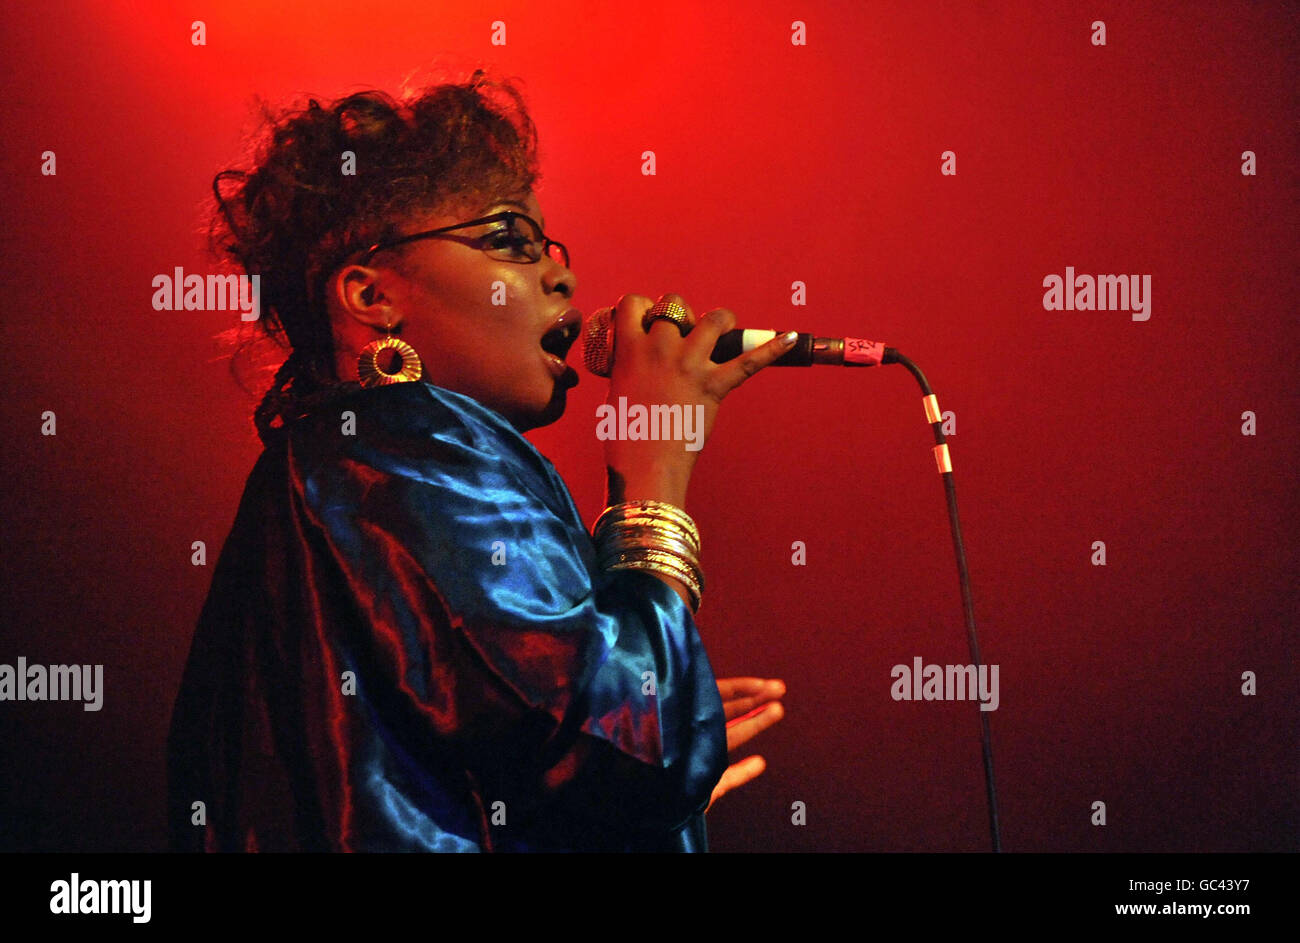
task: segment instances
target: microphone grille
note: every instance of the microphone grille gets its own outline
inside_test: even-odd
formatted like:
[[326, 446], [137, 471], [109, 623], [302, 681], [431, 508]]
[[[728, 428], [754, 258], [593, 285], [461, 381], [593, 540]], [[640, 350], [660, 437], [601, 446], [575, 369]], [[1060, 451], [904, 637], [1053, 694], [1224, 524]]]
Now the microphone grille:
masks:
[[613, 308], [607, 307], [598, 310], [591, 315], [584, 326], [583, 339], [583, 362], [587, 369], [596, 376], [608, 377], [611, 371], [613, 352], [613, 325], [612, 316]]

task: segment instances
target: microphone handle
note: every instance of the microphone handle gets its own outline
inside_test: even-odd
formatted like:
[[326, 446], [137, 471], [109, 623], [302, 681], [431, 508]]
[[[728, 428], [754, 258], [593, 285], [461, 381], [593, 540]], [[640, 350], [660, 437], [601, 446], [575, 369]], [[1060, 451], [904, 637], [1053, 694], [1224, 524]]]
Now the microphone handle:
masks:
[[[841, 366], [862, 367], [895, 362], [896, 352], [883, 344], [858, 338], [826, 338], [800, 332], [795, 345], [769, 366], [805, 367], [824, 364]], [[768, 342], [782, 332], [750, 329], [737, 329], [726, 332], [719, 337], [710, 358], [714, 363], [722, 363]]]

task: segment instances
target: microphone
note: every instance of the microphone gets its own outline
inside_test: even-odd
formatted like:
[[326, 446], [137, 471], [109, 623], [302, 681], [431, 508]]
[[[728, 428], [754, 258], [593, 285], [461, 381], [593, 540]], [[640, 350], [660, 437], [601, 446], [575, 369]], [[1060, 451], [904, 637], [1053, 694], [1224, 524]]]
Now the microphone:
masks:
[[[817, 337], [807, 333], [799, 333], [798, 339], [792, 348], [769, 366], [805, 367], [815, 365], [830, 365], [854, 367], [864, 367], [898, 362], [896, 350], [879, 342], [850, 337], [838, 338]], [[613, 362], [613, 309], [607, 307], [597, 311], [588, 320], [584, 328], [583, 361], [588, 370], [597, 376], [609, 377]], [[737, 329], [722, 333], [709, 358], [716, 363], [726, 362], [771, 340], [783, 331]]]

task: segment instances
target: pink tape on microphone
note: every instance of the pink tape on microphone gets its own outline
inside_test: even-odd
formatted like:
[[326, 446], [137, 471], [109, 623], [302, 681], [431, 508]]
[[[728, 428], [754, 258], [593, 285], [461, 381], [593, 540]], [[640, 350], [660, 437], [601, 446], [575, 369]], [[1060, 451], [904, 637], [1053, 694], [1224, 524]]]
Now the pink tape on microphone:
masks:
[[881, 365], [886, 347], [882, 342], [875, 342], [865, 339], [845, 337], [844, 362], [871, 365]]

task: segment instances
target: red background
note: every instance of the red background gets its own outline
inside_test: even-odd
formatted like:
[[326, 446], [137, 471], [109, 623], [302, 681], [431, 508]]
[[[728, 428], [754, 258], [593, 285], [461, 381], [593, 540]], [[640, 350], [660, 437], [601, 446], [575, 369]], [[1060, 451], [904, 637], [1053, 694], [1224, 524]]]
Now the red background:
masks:
[[[258, 444], [215, 335], [238, 322], [236, 313], [152, 311], [154, 275], [218, 271], [203, 249], [201, 209], [215, 172], [236, 163], [257, 94], [277, 105], [425, 82], [443, 55], [520, 79], [542, 140], [542, 204], [550, 232], [570, 247], [585, 314], [628, 293], [680, 292], [698, 312], [725, 305], [744, 325], [883, 339], [918, 361], [958, 425], [950, 441], [985, 662], [1000, 664], [1000, 708], [991, 716], [1007, 851], [1198, 851], [1297, 850], [1297, 366], [1297, 19], [1286, 3], [800, 3], [691, 4], [385, 3], [32, 4], [3, 11], [5, 308], [0, 356], [4, 441], [1, 662], [103, 663], [106, 701], [98, 714], [69, 703], [0, 703], [0, 848], [141, 851], [163, 847], [163, 742], [191, 632]], [[783, 677], [787, 719], [753, 744], [770, 768], [710, 813], [712, 847], [722, 850], [982, 850], [988, 846], [976, 710], [971, 703], [894, 702], [889, 695], [893, 664], [968, 662], [948, 523], [916, 385], [901, 367], [767, 371], [729, 397], [693, 478], [689, 506], [702, 531], [708, 587], [699, 621], [717, 673]], [[585, 372], [562, 421], [529, 437], [559, 466], [589, 524], [602, 506], [603, 467], [594, 418], [606, 384]], [[1152, 275], [1151, 320], [1119, 312], [1043, 311], [1043, 277], [1078, 272]], [[208, 567], [191, 566], [191, 541], [207, 541]], [[58, 414], [58, 436], [39, 435], [42, 411]], [[807, 283], [807, 307], [790, 307], [793, 281]], [[40, 175], [42, 151], [56, 152], [58, 176]], [[958, 175], [940, 175], [942, 151], [956, 151]], [[190, 44], [194, 18], [206, 20], [207, 46]], [[493, 19], [506, 22], [507, 46], [490, 45]], [[793, 20], [807, 23], [807, 47], [790, 44]], [[1257, 153], [1258, 176], [1241, 175], [1242, 151]], [[1244, 410], [1258, 415], [1258, 435], [1240, 434]], [[656, 152], [657, 175], [641, 175], [642, 151]], [[806, 542], [807, 566], [791, 565], [792, 542]], [[1107, 566], [1090, 564], [1094, 540], [1106, 542]], [[1240, 693], [1245, 670], [1257, 672], [1258, 695]], [[1089, 824], [1096, 800], [1107, 803], [1106, 827]], [[1106, 22], [1107, 45], [1092, 45], [1092, 20]], [[792, 802], [806, 803], [807, 825], [791, 824]]]

